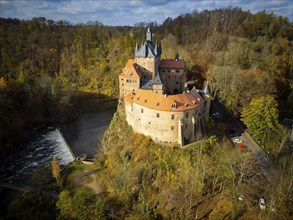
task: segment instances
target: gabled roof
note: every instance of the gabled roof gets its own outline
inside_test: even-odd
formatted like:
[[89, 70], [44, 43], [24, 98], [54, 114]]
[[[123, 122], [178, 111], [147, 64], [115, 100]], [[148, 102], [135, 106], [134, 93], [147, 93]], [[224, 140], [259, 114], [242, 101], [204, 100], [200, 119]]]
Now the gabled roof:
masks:
[[141, 76], [141, 74], [136, 67], [137, 66], [135, 63], [134, 65], [127, 69], [123, 76], [126, 78], [140, 78]]
[[126, 62], [125, 68], [129, 68], [135, 64], [135, 60], [133, 59], [128, 59], [127, 64]]
[[160, 62], [160, 67], [164, 69], [182, 69], [186, 67], [185, 61], [182, 59], [162, 59]]
[[139, 78], [141, 77], [141, 73], [139, 71], [137, 67], [137, 65], [134, 60], [135, 59], [129, 59], [126, 64], [124, 70], [123, 68], [123, 72], [119, 75], [127, 78]]
[[[200, 98], [196, 98], [194, 97], [190, 94], [186, 93], [174, 95], [166, 95], [155, 93], [151, 91], [147, 90], [143, 90], [139, 89], [136, 93], [135, 95], [131, 93], [125, 97], [125, 101], [129, 103], [135, 103], [142, 106], [153, 109], [157, 110], [164, 111], [178, 112], [196, 108], [197, 107], [201, 105], [202, 101]], [[172, 103], [176, 103], [176, 108], [172, 108]]]

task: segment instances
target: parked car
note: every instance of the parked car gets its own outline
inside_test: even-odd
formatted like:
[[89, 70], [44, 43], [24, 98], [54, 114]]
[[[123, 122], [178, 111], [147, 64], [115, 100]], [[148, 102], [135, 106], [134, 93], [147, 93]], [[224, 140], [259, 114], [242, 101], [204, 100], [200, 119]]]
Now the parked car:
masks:
[[265, 208], [266, 210], [266, 206], [264, 198], [259, 198], [259, 203], [260, 209], [264, 210]]
[[240, 194], [238, 198], [240, 201], [243, 201], [245, 197], [244, 194]]
[[229, 133], [229, 136], [232, 137], [238, 137], [242, 135], [239, 133]]
[[247, 146], [243, 144], [241, 144], [238, 146], [240, 151], [243, 151], [247, 149]]
[[243, 143], [243, 140], [239, 138], [235, 138], [233, 139], [232, 139], [234, 143], [240, 144]]

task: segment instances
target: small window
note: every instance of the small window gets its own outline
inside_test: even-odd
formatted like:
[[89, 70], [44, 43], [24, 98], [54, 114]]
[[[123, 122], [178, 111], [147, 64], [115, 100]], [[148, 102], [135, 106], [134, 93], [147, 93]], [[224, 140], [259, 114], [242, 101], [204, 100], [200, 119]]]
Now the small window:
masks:
[[165, 72], [165, 70], [162, 70], [162, 72]]
[[156, 117], [159, 118], [160, 117], [160, 113], [156, 113]]
[[188, 118], [188, 113], [186, 113], [186, 118]]
[[170, 72], [170, 70], [167, 71]]
[[176, 102], [174, 100], [171, 107], [173, 108], [171, 109], [176, 109]]
[[179, 73], [181, 71], [177, 70], [176, 69], [176, 73]]
[[170, 78], [170, 75], [167, 77]]
[[173, 120], [175, 119], [175, 115], [173, 113], [171, 116], [172, 121]]
[[188, 124], [185, 124], [185, 128], [189, 127], [188, 126]]
[[176, 81], [176, 85], [180, 84], [178, 83], [180, 82]]
[[145, 110], [141, 109], [141, 113], [145, 112], [143, 111]]
[[171, 126], [171, 130], [174, 130], [174, 126]]
[[124, 86], [124, 84], [121, 85]]

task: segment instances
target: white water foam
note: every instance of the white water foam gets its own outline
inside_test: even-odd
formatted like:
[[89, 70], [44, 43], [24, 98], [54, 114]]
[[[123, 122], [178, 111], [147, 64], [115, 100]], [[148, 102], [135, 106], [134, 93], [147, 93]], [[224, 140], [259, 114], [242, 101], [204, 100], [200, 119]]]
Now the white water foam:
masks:
[[0, 162], [0, 181], [13, 181], [15, 180], [29, 177], [35, 170], [51, 162], [53, 155], [57, 157], [61, 167], [66, 165], [75, 160], [64, 139], [63, 138], [58, 129], [55, 130], [44, 132], [40, 132], [32, 137], [20, 150], [10, 155]]

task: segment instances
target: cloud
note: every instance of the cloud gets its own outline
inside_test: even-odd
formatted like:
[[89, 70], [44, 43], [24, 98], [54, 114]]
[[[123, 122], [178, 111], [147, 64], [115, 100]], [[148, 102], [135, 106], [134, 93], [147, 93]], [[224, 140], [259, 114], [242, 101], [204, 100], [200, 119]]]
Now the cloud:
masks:
[[133, 25], [138, 22], [151, 20], [161, 23], [168, 17], [174, 18], [181, 14], [190, 12], [194, 10], [202, 11], [206, 9], [211, 10], [217, 8], [224, 8], [230, 6], [240, 7], [244, 10], [249, 10], [254, 13], [263, 10], [276, 13], [278, 15], [287, 16], [291, 22], [292, 20], [293, 2], [290, 0], [270, 0], [266, 1], [262, 0], [257, 1], [251, 0], [199, 0], [195, 1], [191, 0], [133, 0], [129, 1], [123, 0], [112, 0], [108, 1], [104, 0], [9, 0], [11, 1], [1, 0], [0, 16], [5, 18], [10, 17], [14, 18], [15, 17], [22, 19], [30, 19], [34, 17], [44, 17], [55, 20], [64, 20], [76, 23], [84, 23], [90, 20], [97, 20], [108, 25]]

